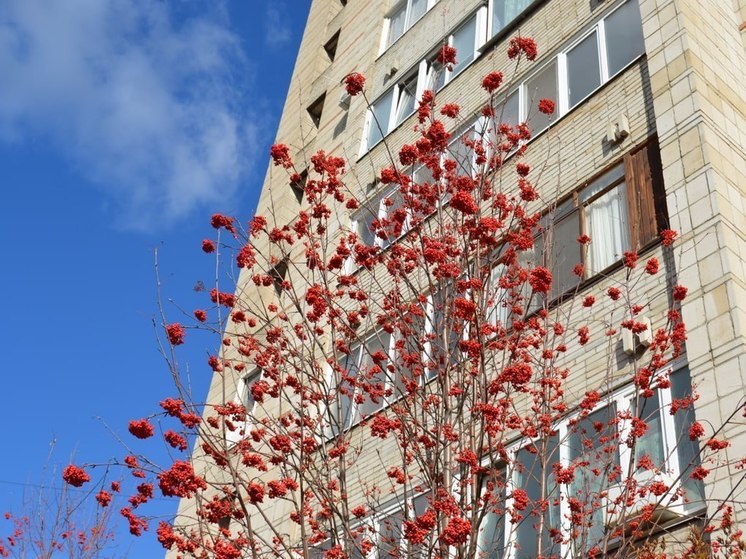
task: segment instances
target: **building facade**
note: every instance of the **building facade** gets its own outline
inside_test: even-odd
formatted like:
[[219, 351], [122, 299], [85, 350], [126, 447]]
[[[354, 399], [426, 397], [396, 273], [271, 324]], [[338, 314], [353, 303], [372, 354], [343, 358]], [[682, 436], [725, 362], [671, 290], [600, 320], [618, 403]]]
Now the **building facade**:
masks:
[[[363, 241], [386, 250], [393, 242], [370, 234], [371, 223], [397, 210], [390, 193], [376, 179], [401, 146], [416, 141], [417, 105], [424, 90], [436, 91], [438, 106], [458, 102], [461, 113], [450, 131], [454, 138], [476, 138], [489, 133], [482, 110], [486, 98], [481, 78], [494, 70], [504, 73], [506, 83], [499, 88], [501, 120], [513, 125], [526, 121], [534, 136], [525, 148], [524, 159], [541, 168], [541, 199], [559, 201], [554, 215], [553, 288], [558, 295], [573, 282], [572, 263], [585, 266], [580, 288], [598, 294], [624, 277], [623, 252], [633, 250], [666, 263], [666, 278], [651, 275], [637, 286], [650, 302], [643, 313], [653, 329], [665, 325], [672, 284], [686, 285], [689, 294], [680, 306], [689, 333], [684, 352], [673, 361], [672, 387], [657, 396], [660, 413], [650, 422], [658, 437], [649, 450], [666, 462], [671, 484], [681, 484], [690, 501], [670, 507], [672, 516], [658, 519], [669, 530], [713, 512], [707, 508], [732, 493], [740, 474], [730, 468], [714, 469], [702, 485], [687, 481], [687, 466], [698, 449], [677, 442], [692, 423], [691, 415], [678, 420], [663, 411], [693, 385], [700, 395], [693, 410], [697, 421], [709, 426], [722, 426], [743, 403], [746, 384], [746, 52], [746, 3], [742, 0], [313, 0], [276, 139], [289, 147], [302, 177], [290, 184], [285, 169], [269, 166], [257, 212], [279, 227], [293, 223], [307, 204], [303, 189], [312, 155], [320, 148], [347, 160], [345, 183], [363, 203], [360, 210], [335, 212], [330, 227], [356, 230]], [[569, 379], [570, 390], [578, 394], [603, 386], [617, 409], [630, 408], [630, 375], [635, 357], [620, 334], [611, 348], [606, 340], [569, 347], [565, 360], [582, 374]], [[504, 519], [491, 518], [482, 529], [487, 554], [512, 548], [511, 557], [532, 557], [530, 523], [508, 536]], [[207, 402], [220, 403], [234, 396], [253, 406], [250, 388], [262, 372], [249, 366], [228, 383], [224, 374], [216, 374]], [[385, 443], [372, 443], [356, 462], [359, 486], [349, 488], [351, 502], [369, 484], [386, 480]], [[535, 38], [539, 51], [534, 63], [517, 66], [506, 52], [511, 38], [518, 35]], [[352, 401], [342, 425], [354, 440], [356, 422], [384, 406]], [[349, 353], [357, 368], [375, 343], [386, 351], [395, 342], [376, 333]], [[298, 526], [288, 519], [292, 508], [275, 502], [262, 521], [295, 530]], [[746, 429], [729, 423], [724, 433], [734, 454], [746, 449]], [[366, 96], [348, 96], [342, 80], [353, 71], [366, 76]], [[255, 288], [248, 276], [240, 276], [237, 299], [267, 301], [268, 294]], [[445, 70], [437, 59], [443, 43], [457, 49], [457, 63]], [[451, 152], [465, 168], [474, 164], [473, 153], [455, 140]], [[279, 279], [297, 272], [276, 254], [271, 269]], [[662, 247], [658, 232], [669, 227], [680, 234], [671, 248]], [[538, 100], [551, 98], [557, 107], [551, 117], [536, 110]], [[574, 243], [579, 230], [587, 232], [593, 240], [588, 251]], [[600, 300], [592, 311], [600, 321], [612, 311]], [[187, 517], [193, 504], [184, 501], [179, 514]], [[396, 518], [396, 506], [376, 518]], [[274, 246], [257, 247], [271, 259]], [[332, 543], [316, 542], [319, 553]], [[567, 425], [557, 424], [560, 437]]]

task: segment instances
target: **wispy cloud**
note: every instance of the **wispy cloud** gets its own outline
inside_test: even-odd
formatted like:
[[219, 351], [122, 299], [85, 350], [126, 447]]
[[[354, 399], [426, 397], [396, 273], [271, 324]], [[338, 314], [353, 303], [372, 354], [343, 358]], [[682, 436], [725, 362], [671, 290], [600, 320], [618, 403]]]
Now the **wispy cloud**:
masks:
[[41, 136], [49, 137], [86, 177], [103, 186], [118, 204], [121, 225], [138, 228], [153, 228], [185, 217], [197, 207], [231, 197], [248, 166], [257, 131], [242, 95], [241, 79], [246, 63], [237, 38], [217, 16], [177, 18], [166, 3], [141, 0], [6, 0], [0, 3], [0, 67], [3, 76], [0, 91], [0, 141], [11, 142]]
[[278, 3], [268, 3], [266, 8], [264, 25], [265, 31], [265, 41], [268, 46], [273, 47], [281, 46], [289, 41], [291, 37], [290, 28], [286, 20], [286, 16], [283, 16], [283, 12], [287, 10], [286, 6], [282, 2]]

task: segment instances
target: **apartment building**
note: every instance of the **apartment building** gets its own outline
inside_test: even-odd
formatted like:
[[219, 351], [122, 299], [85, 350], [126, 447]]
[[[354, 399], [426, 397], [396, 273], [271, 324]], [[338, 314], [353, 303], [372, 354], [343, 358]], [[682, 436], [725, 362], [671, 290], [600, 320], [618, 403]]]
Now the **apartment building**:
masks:
[[[377, 237], [370, 232], [371, 223], [397, 209], [393, 194], [377, 181], [379, 170], [391, 163], [391, 151], [416, 140], [417, 104], [424, 90], [436, 91], [438, 104], [459, 103], [461, 116], [454, 123], [451, 153], [465, 169], [475, 165], [473, 152], [461, 140], [490, 134], [481, 110], [486, 100], [481, 78], [492, 71], [502, 71], [507, 82], [500, 88], [500, 120], [513, 125], [526, 121], [534, 136], [525, 147], [524, 159], [541, 168], [542, 200], [556, 200], [551, 266], [555, 281], [550, 299], [574, 288], [600, 294], [624, 278], [623, 253], [632, 250], [666, 263], [666, 276], [648, 276], [635, 287], [647, 297], [643, 317], [653, 329], [665, 325], [672, 281], [689, 288], [680, 308], [689, 333], [684, 352], [672, 362], [671, 388], [658, 391], [648, 422], [652, 433], [644, 449], [665, 465], [667, 480], [688, 498], [669, 505], [657, 521], [668, 530], [684, 529], [733, 490], [741, 474], [729, 468], [714, 469], [702, 484], [688, 477], [697, 447], [681, 440], [694, 418], [711, 427], [723, 425], [743, 401], [746, 390], [746, 116], [746, 2], [738, 0], [313, 0], [276, 139], [290, 147], [297, 167], [310, 167], [309, 157], [319, 149], [346, 158], [346, 183], [364, 203], [359, 210], [334, 212], [332, 227], [356, 230], [363, 241], [385, 250], [397, 240]], [[620, 335], [611, 346], [602, 338], [585, 345], [571, 344], [565, 358], [578, 373], [568, 381], [574, 394], [603, 387], [610, 407], [632, 410], [631, 368], [636, 357], [636, 342]], [[269, 166], [257, 212], [278, 226], [292, 224], [305, 203], [303, 186], [308, 170], [293, 184], [284, 170]], [[537, 551], [535, 526], [526, 522], [516, 530], [506, 530], [507, 518], [492, 515], [480, 530], [481, 549], [487, 556], [534, 557]], [[216, 374], [207, 402], [218, 403], [236, 397], [253, 407], [250, 388], [263, 372], [249, 365], [228, 385], [224, 374]], [[348, 489], [351, 503], [368, 486], [386, 478], [384, 441], [359, 456], [354, 468], [361, 483]], [[360, 367], [367, 354], [393, 348], [394, 340], [374, 328], [345, 358], [345, 367]], [[348, 431], [354, 442], [358, 422], [385, 407], [387, 401], [369, 402], [349, 396], [340, 430]], [[508, 41], [518, 34], [536, 39], [539, 51], [534, 63], [517, 65], [507, 56]], [[403, 520], [401, 499], [394, 499], [370, 521], [394, 535]], [[283, 526], [283, 533], [293, 534], [298, 525], [288, 520], [292, 508], [277, 503], [258, 521]], [[692, 412], [673, 416], [667, 412], [672, 401], [687, 394], [693, 384], [700, 395]], [[351, 71], [366, 75], [366, 98], [346, 95], [342, 81]], [[734, 454], [746, 448], [746, 428], [730, 425], [724, 431]], [[237, 291], [238, 299], [268, 298], [242, 275]], [[457, 48], [457, 63], [448, 70], [437, 61], [443, 43]], [[658, 232], [669, 227], [680, 233], [672, 248], [663, 247]], [[281, 280], [294, 270], [277, 254], [272, 272]], [[544, 97], [556, 101], [552, 116], [537, 111], [536, 103]], [[553, 513], [562, 518], [569, 488], [562, 488]], [[608, 301], [599, 301], [593, 312], [600, 320], [611, 312]], [[426, 507], [427, 492], [414, 497], [411, 515]], [[570, 415], [556, 426], [558, 440], [567, 439]], [[594, 240], [586, 251], [575, 242], [580, 229]], [[550, 544], [544, 553], [568, 554], [567, 544]], [[395, 556], [397, 535], [390, 536], [384, 556]], [[320, 557], [334, 542], [313, 542]], [[585, 267], [580, 280], [571, 271], [575, 262]], [[620, 448], [619, 463], [629, 462], [629, 449]], [[428, 170], [417, 167], [410, 171], [417, 180]], [[179, 514], [187, 515], [191, 503], [184, 501]], [[270, 256], [274, 246], [258, 246]], [[525, 482], [530, 497], [537, 489]], [[601, 520], [590, 531], [604, 530]], [[434, 309], [433, 293], [425, 304]]]

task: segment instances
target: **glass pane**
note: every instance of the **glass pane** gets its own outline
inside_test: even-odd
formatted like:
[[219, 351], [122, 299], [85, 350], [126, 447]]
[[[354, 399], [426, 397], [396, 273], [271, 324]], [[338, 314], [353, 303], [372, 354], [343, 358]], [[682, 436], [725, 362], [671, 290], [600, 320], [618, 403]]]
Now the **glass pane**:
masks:
[[395, 125], [399, 124], [413, 112], [415, 107], [415, 101], [417, 81], [417, 75], [415, 75], [399, 86], [399, 97], [397, 105], [397, 111], [395, 119]]
[[377, 219], [380, 205], [380, 198], [375, 197], [363, 203], [362, 207], [356, 215], [354, 219], [355, 225], [355, 231], [359, 238], [361, 243], [370, 246], [374, 246], [376, 242], [376, 236], [373, 227], [373, 222]]
[[599, 273], [607, 267], [621, 259], [624, 252], [630, 249], [629, 230], [627, 211], [626, 185], [622, 183], [601, 196], [586, 206], [584, 210], [586, 233], [592, 238], [587, 253], [587, 267], [589, 276]]
[[580, 233], [579, 213], [575, 210], [567, 217], [551, 226], [544, 235], [542, 247], [543, 252], [547, 244], [551, 244], [551, 254], [544, 254], [545, 265], [549, 266], [552, 272], [553, 280], [551, 296], [553, 298], [576, 286], [580, 279], [573, 271], [574, 266], [581, 262], [581, 248], [577, 240]]
[[547, 127], [552, 122], [556, 119], [556, 108], [554, 114], [550, 115], [542, 113], [538, 110], [538, 104], [541, 99], [550, 99], [556, 103], [558, 98], [557, 73], [557, 65], [555, 60], [548, 65], [537, 75], [528, 81], [525, 85], [525, 89], [527, 112], [527, 121], [531, 131], [535, 135]]
[[578, 199], [581, 204], [606, 188], [610, 185], [624, 177], [624, 168], [623, 164], [620, 164], [603, 175], [584, 188], [579, 194]]
[[[540, 535], [542, 543], [542, 556], [559, 555], [559, 545], [552, 542], [549, 535], [550, 528], [560, 529], [561, 519], [559, 499], [559, 489], [554, 481], [551, 471], [551, 465], [559, 461], [559, 448], [558, 437], [555, 433], [548, 441], [547, 451], [543, 453], [537, 443], [536, 453], [532, 453], [526, 448], [520, 450], [517, 454], [516, 485], [524, 489], [528, 495], [529, 505], [524, 512], [524, 518], [519, 524], [516, 531], [518, 545], [521, 549], [516, 549], [515, 559], [535, 559], [538, 554], [538, 543]], [[543, 529], [539, 535], [538, 529], [540, 524], [540, 507], [535, 505], [542, 499], [542, 478], [545, 483], [546, 491], [545, 498], [551, 501], [544, 517]], [[549, 467], [544, 471], [542, 465], [543, 460]]]
[[430, 333], [434, 339], [430, 342], [431, 348], [429, 359], [435, 362], [435, 366], [428, 371], [428, 379], [435, 377], [438, 371], [444, 368], [447, 362], [453, 363], [458, 362], [460, 356], [457, 347], [460, 336], [454, 331], [453, 314], [450, 309], [450, 303], [455, 295], [452, 287], [445, 287], [432, 296], [433, 313], [430, 319]]
[[507, 267], [502, 264], [497, 264], [490, 272], [490, 281], [487, 287], [487, 296], [491, 303], [487, 309], [487, 320], [490, 324], [503, 326], [507, 327], [510, 315], [510, 309], [505, 305], [508, 303], [509, 291], [499, 287], [500, 278], [507, 272]]
[[645, 52], [640, 13], [637, 1], [631, 0], [624, 4], [604, 20], [609, 77], [611, 77], [638, 56]]
[[406, 1], [389, 17], [389, 31], [387, 45], [390, 45], [398, 39], [405, 31], [406, 19], [406, 10], [407, 6]]
[[386, 247], [390, 245], [405, 233], [407, 228], [406, 211], [404, 208], [404, 200], [400, 190], [397, 189], [387, 194], [383, 201], [383, 210], [382, 214], [394, 222], [386, 227], [387, 238], [381, 240], [381, 246]]
[[512, 92], [505, 101], [496, 107], [496, 116], [499, 122], [515, 126], [521, 122], [519, 111], [519, 93], [518, 90]]
[[252, 413], [254, 406], [255, 402], [254, 397], [252, 392], [252, 388], [254, 384], [260, 377], [262, 373], [257, 373], [245, 378], [244, 381], [244, 392], [243, 403], [248, 413]]
[[446, 72], [442, 65], [436, 60], [428, 61], [427, 79], [425, 89], [433, 91], [438, 91], [445, 83]]
[[495, 35], [520, 14], [533, 0], [494, 0], [492, 14], [492, 34]]
[[616, 425], [616, 408], [612, 405], [589, 414], [572, 427], [568, 435], [569, 460], [576, 465], [574, 479], [569, 488], [570, 496], [580, 500], [591, 526], [582, 531], [578, 543], [581, 548], [588, 549], [601, 540], [604, 532], [602, 492], [607, 490], [609, 485], [608, 476], [614, 467], [620, 466]]
[[457, 164], [456, 173], [462, 175], [468, 175], [472, 176], [474, 173], [474, 148], [470, 146], [465, 142], [473, 142], [476, 138], [476, 133], [474, 129], [470, 128], [449, 145], [449, 158], [455, 160]]
[[478, 544], [479, 550], [479, 557], [486, 559], [503, 559], [505, 552], [505, 540], [506, 526], [505, 505], [506, 499], [505, 480], [505, 471], [501, 470], [493, 477], [492, 475], [487, 481], [494, 481], [495, 485], [492, 495], [494, 506], [491, 506], [480, 527]]
[[640, 398], [637, 406], [632, 402], [633, 411], [638, 406], [640, 411], [635, 411], [635, 415], [646, 423], [648, 427], [646, 433], [641, 437], [637, 439], [635, 449], [635, 463], [638, 463], [641, 456], [649, 456], [657, 468], [665, 470], [665, 454], [659, 397], [657, 390], [651, 398]]
[[600, 74], [597, 33], [595, 31], [567, 53], [568, 88], [569, 108], [573, 107], [600, 86], [601, 81]]
[[410, 27], [422, 17], [427, 10], [427, 0], [411, 0], [411, 6], [409, 20], [407, 27]]
[[388, 133], [389, 121], [393, 103], [394, 88], [387, 92], [386, 94], [373, 104], [368, 134], [368, 148], [372, 147]]
[[453, 41], [452, 45], [456, 50], [456, 57], [457, 63], [454, 65], [452, 75], [456, 75], [473, 60], [475, 53], [476, 29], [476, 16], [469, 20], [453, 34]]
[[390, 334], [381, 331], [367, 340], [363, 352], [360, 369], [366, 385], [370, 389], [364, 391], [364, 401], [359, 406], [355, 421], [378, 411], [386, 404], [384, 394], [387, 382], [387, 374], [386, 370], [388, 359], [378, 363], [378, 369], [371, 374], [371, 370], [376, 364], [371, 356], [376, 353], [381, 352], [388, 358], [390, 346]]
[[[703, 481], [691, 478], [691, 471], [700, 465], [698, 442], [690, 440], [688, 435], [690, 427], [695, 420], [694, 408], [690, 405], [686, 408], [681, 408], [673, 415], [676, 437], [675, 445], [681, 474], [681, 481], [685, 494], [686, 501], [698, 506], [703, 506], [705, 497]], [[691, 396], [692, 392], [689, 368], [683, 368], [671, 374], [671, 399], [682, 400]]]
[[[337, 389], [336, 397], [330, 406], [332, 430], [334, 435], [339, 431], [338, 426], [344, 429], [350, 426], [352, 422], [352, 405], [354, 389], [350, 382], [343, 381]], [[346, 376], [351, 379], [355, 379], [358, 374], [358, 369], [361, 347], [357, 346], [351, 350], [349, 354], [341, 356], [337, 364], [346, 372]]]
[[393, 559], [401, 557], [400, 551], [403, 519], [403, 512], [400, 510], [392, 514], [387, 516], [380, 521], [378, 555], [380, 559]]

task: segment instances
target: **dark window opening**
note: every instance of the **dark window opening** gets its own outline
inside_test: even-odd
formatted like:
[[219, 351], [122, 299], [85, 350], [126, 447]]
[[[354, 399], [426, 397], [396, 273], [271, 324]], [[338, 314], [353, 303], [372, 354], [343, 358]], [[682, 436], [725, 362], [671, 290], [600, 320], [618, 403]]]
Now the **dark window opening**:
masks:
[[340, 32], [339, 29], [326, 43], [324, 46], [324, 49], [330, 61], [334, 61], [336, 54]]
[[275, 290], [278, 296], [282, 293], [283, 289], [283, 285], [288, 269], [288, 263], [286, 258], [278, 263], [270, 270], [269, 275], [273, 278]]
[[307, 111], [311, 118], [314, 125], [318, 128], [320, 125], [325, 99], [325, 92], [311, 104], [307, 109]]
[[306, 183], [308, 179], [308, 171], [304, 170], [297, 176], [297, 180], [290, 182], [290, 186], [298, 202], [301, 203], [303, 199], [305, 193], [305, 189]]

